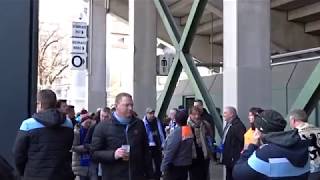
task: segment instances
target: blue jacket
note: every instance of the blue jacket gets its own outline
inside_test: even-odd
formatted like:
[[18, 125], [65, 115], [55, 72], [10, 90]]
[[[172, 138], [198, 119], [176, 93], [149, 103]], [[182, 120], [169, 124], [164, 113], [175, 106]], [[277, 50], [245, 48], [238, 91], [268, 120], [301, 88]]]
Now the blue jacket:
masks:
[[291, 131], [272, 133], [266, 134], [261, 141], [265, 144], [259, 147], [255, 145], [251, 144], [247, 147], [249, 148], [243, 152], [239, 160], [234, 167], [233, 174], [233, 178], [236, 180], [254, 179], [255, 180], [283, 179], [290, 180], [307, 180], [309, 172], [308, 149], [308, 141], [300, 139], [297, 130], [291, 130]]
[[188, 126], [182, 126], [184, 127], [179, 127], [174, 130], [167, 138], [164, 144], [163, 153], [164, 153], [164, 157], [162, 161], [161, 167], [161, 171], [164, 172], [168, 170], [172, 165], [175, 166], [187, 166], [192, 164], [192, 154], [193, 136], [191, 128]]

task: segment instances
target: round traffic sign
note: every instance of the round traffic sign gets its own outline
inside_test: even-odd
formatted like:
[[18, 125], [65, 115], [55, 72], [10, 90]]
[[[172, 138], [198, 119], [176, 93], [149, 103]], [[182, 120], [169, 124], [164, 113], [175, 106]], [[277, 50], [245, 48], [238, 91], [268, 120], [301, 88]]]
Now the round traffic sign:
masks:
[[76, 55], [72, 57], [72, 64], [73, 66], [78, 68], [82, 66], [85, 62], [83, 58], [82, 60], [82, 57], [78, 55]]

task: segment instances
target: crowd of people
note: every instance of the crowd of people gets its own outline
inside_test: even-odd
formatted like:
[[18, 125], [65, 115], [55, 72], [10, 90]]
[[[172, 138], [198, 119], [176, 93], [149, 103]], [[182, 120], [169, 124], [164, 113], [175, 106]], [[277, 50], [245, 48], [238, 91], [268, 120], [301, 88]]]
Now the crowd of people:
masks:
[[249, 126], [248, 130], [238, 116], [235, 107], [225, 107], [223, 111], [224, 126], [221, 141], [218, 146], [215, 140], [215, 121], [205, 108], [201, 100], [196, 100], [191, 108], [187, 110], [182, 107], [170, 109], [168, 117], [170, 121], [166, 122], [156, 117], [154, 108], [146, 108], [145, 114], [141, 117], [134, 112], [132, 95], [125, 93], [121, 93], [116, 96], [114, 108], [102, 107], [92, 114], [83, 109], [76, 115], [74, 106], [68, 105], [66, 100], [57, 100], [55, 93], [48, 89], [39, 91], [37, 98], [37, 112], [30, 118], [23, 121], [18, 132], [14, 146], [14, 154], [16, 170], [23, 180], [74, 180], [77, 176], [82, 180], [145, 180], [149, 179], [158, 180], [204, 180], [215, 179], [214, 175], [209, 170], [209, 164], [214, 161], [225, 166], [227, 180], [254, 180], [276, 179], [299, 180], [320, 180], [320, 129], [308, 123], [308, 115], [302, 110], [294, 110], [289, 114], [291, 130], [285, 130], [287, 122], [280, 113], [274, 110], [265, 110], [255, 107], [250, 109], [248, 115]]

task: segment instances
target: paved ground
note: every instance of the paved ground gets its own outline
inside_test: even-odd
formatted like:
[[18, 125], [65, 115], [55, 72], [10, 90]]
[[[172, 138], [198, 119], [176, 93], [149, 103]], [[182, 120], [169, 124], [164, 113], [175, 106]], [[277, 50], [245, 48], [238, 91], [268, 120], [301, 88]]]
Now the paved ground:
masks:
[[[210, 165], [210, 180], [224, 180], [223, 177], [223, 166], [221, 165], [217, 165], [216, 162], [211, 162]], [[78, 177], [74, 180], [79, 180], [79, 177]]]
[[223, 177], [223, 166], [221, 165], [217, 165], [216, 162], [211, 162], [210, 165], [210, 180], [221, 180], [225, 179]]

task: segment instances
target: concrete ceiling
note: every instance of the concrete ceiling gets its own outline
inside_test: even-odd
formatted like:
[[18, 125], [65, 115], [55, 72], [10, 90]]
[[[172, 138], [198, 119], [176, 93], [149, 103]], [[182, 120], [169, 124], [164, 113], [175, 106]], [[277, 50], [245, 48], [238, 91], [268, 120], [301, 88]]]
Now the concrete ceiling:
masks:
[[[320, 0], [271, 0], [271, 50], [272, 54], [311, 48], [320, 46], [320, 39], [316, 35], [320, 35]], [[197, 35], [195, 39], [194, 44], [191, 50], [194, 55], [200, 60], [212, 62], [212, 52], [218, 58], [213, 61], [217, 62], [222, 59], [223, 29], [223, 0], [208, 0], [208, 2], [197, 30]], [[192, 6], [193, 0], [166, 0], [168, 6], [180, 29], [183, 29], [188, 17], [189, 12]], [[128, 19], [128, 0], [110, 0], [110, 11], [126, 20]], [[163, 27], [159, 27], [158, 36], [165, 41], [170, 42], [169, 38]], [[210, 44], [213, 44], [214, 48], [210, 48]], [[158, 23], [162, 26], [162, 22]]]

